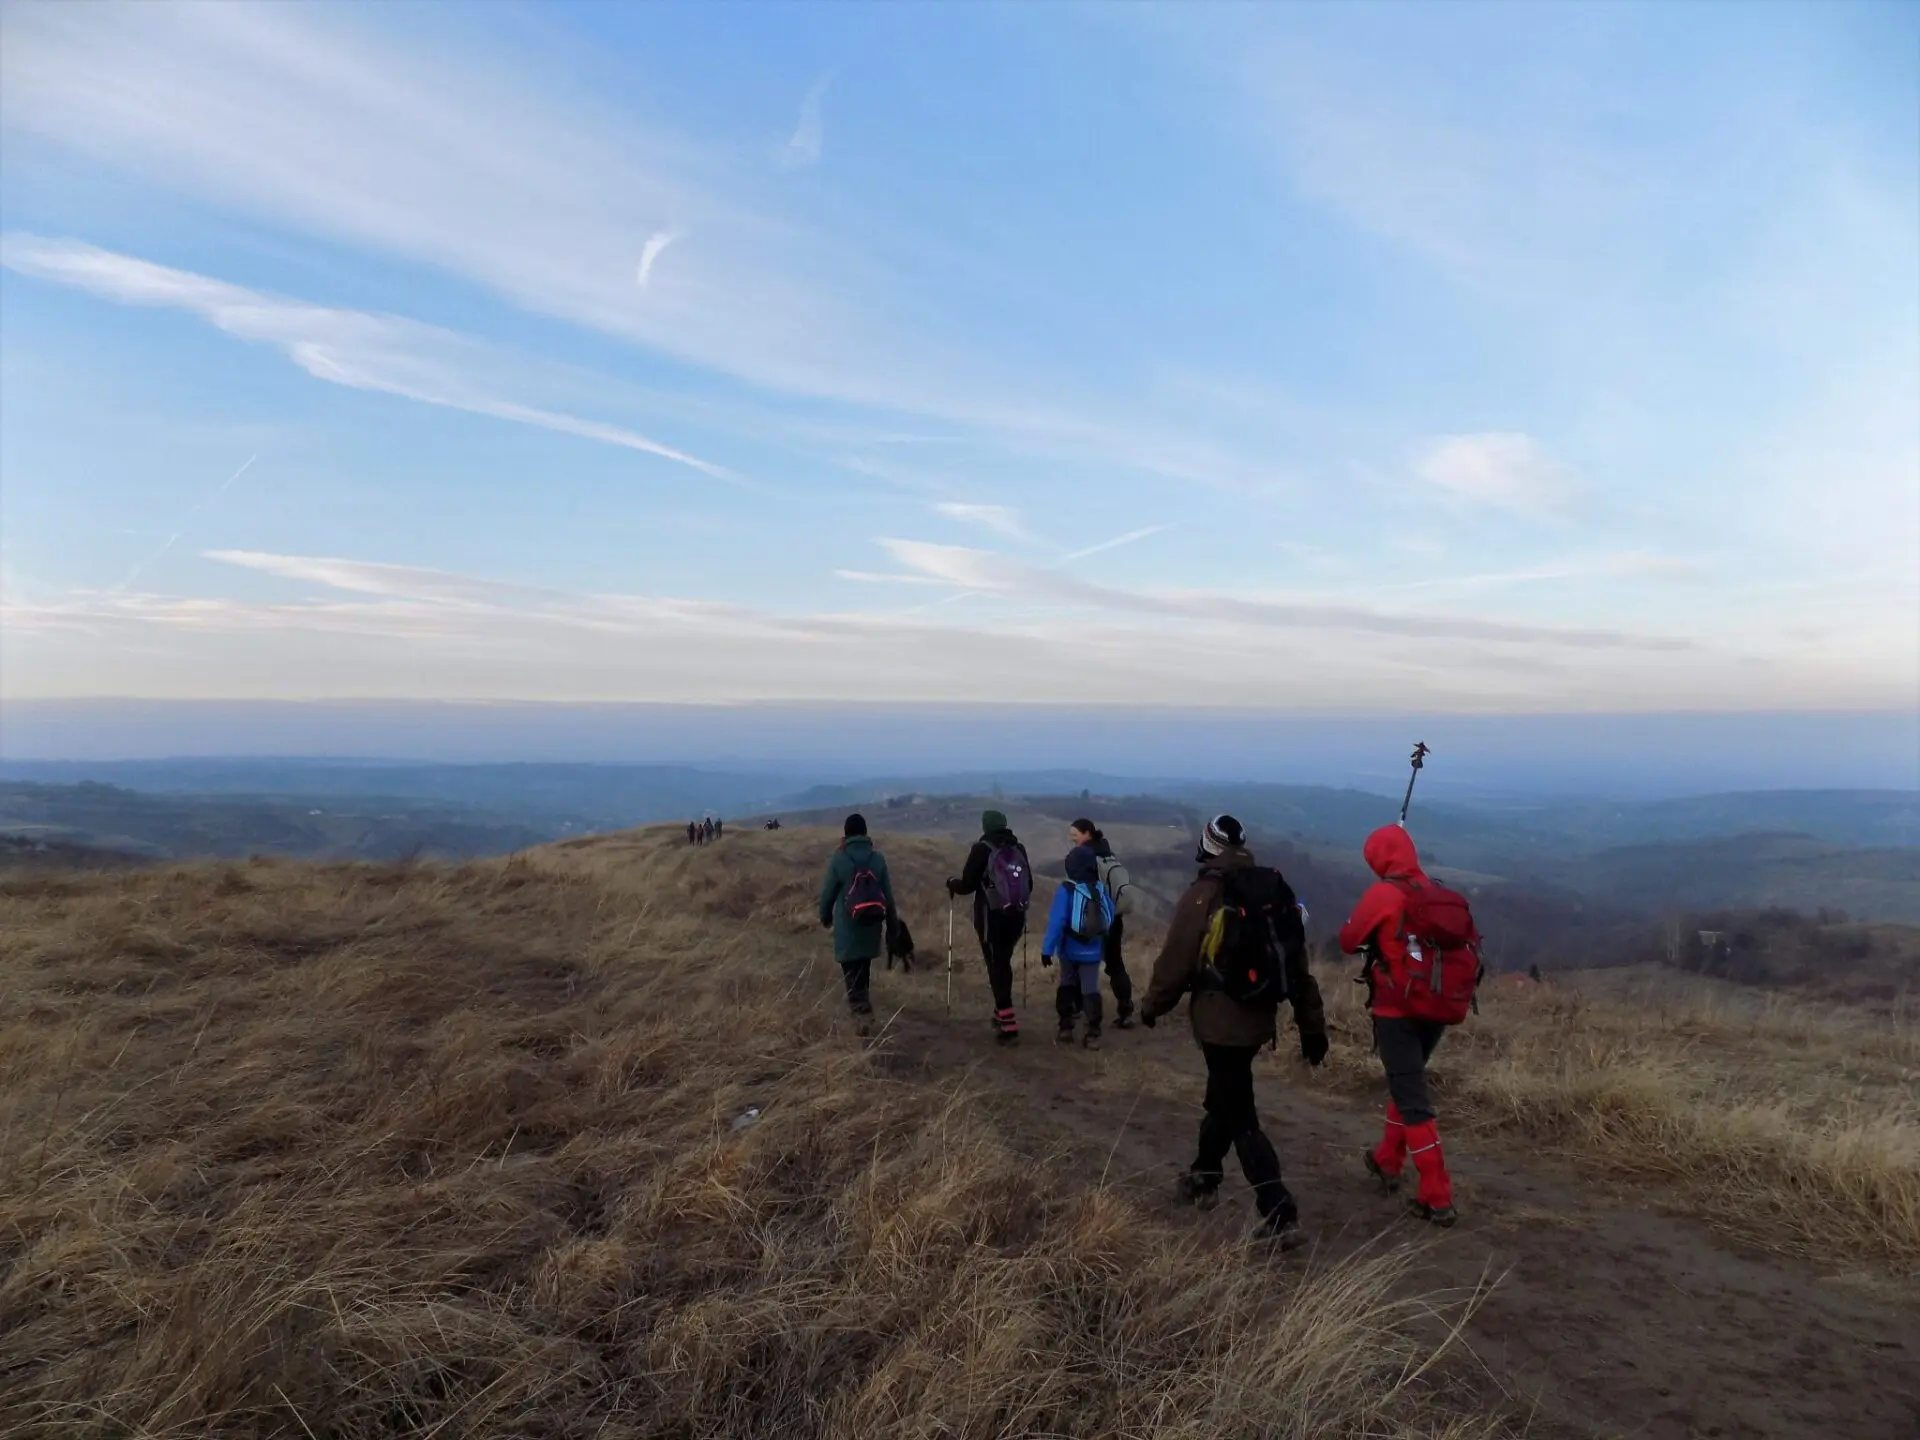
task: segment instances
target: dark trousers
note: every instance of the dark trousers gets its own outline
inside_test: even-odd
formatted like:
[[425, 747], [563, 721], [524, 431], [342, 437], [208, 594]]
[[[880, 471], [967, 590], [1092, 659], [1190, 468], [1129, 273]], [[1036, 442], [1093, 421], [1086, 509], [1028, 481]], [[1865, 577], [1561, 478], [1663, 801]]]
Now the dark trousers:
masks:
[[1436, 1022], [1402, 1018], [1373, 1017], [1375, 1047], [1385, 1070], [1389, 1093], [1404, 1122], [1409, 1125], [1421, 1124], [1435, 1119], [1426, 1073], [1426, 1065], [1445, 1032], [1446, 1027]]
[[1190, 1170], [1196, 1182], [1204, 1186], [1218, 1186], [1223, 1176], [1223, 1162], [1229, 1149], [1235, 1151], [1246, 1179], [1253, 1188], [1260, 1216], [1279, 1224], [1297, 1219], [1297, 1204], [1283, 1182], [1280, 1162], [1275, 1148], [1260, 1127], [1254, 1096], [1252, 1066], [1260, 1047], [1201, 1044], [1208, 1071], [1204, 1118], [1200, 1128], [1198, 1154]]
[[869, 993], [872, 959], [868, 958], [839, 961], [849, 1005], [855, 1014], [869, 1014], [872, 1010]]
[[1134, 1011], [1132, 984], [1124, 963], [1122, 952], [1125, 917], [1115, 916], [1104, 941], [1104, 967], [1115, 1002], [1117, 1015], [1124, 1018]]
[[983, 911], [976, 916], [976, 925], [996, 1010], [1013, 1009], [1013, 957], [1020, 944], [1025, 926], [1025, 916], [1016, 911]]

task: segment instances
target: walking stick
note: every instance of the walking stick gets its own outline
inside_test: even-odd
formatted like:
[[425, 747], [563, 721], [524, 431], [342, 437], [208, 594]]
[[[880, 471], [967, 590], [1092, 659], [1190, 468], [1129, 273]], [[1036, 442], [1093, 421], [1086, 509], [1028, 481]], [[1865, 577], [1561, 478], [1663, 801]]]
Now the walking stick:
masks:
[[1404, 829], [1414, 785], [1423, 766], [1425, 756], [1430, 753], [1429, 748], [1424, 742], [1417, 742], [1411, 757], [1411, 772], [1400, 813], [1399, 822]]
[[1022, 939], [1022, 957], [1021, 978], [1022, 988], [1021, 1003], [1023, 1009], [1029, 1008], [1028, 934], [1023, 928]]
[[949, 906], [946, 930], [946, 1014], [949, 1019], [951, 1015], [953, 989], [953, 936], [954, 898], [949, 892]]

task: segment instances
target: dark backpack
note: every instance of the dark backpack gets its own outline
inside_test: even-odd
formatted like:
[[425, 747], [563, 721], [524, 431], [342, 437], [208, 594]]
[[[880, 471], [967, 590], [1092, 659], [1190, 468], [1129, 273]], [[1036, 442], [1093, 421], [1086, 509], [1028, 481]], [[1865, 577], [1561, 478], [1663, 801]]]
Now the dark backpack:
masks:
[[1397, 882], [1406, 896], [1401, 929], [1408, 956], [1404, 961], [1382, 962], [1380, 967], [1408, 1017], [1451, 1025], [1464, 1021], [1472, 1009], [1482, 970], [1480, 951], [1482, 941], [1465, 896], [1428, 878], [1422, 883]]
[[1075, 937], [1084, 941], [1101, 940], [1108, 934], [1112, 917], [1112, 903], [1101, 887], [1077, 882], [1068, 882], [1073, 894], [1069, 913], [1068, 928]]
[[1024, 912], [1028, 908], [1031, 897], [1031, 880], [1026, 856], [1016, 843], [1002, 842], [991, 846], [984, 874], [983, 887], [989, 909]]
[[856, 868], [846, 891], [846, 906], [849, 917], [855, 924], [872, 925], [883, 924], [889, 914], [883, 887], [873, 870], [869, 868]]
[[1265, 866], [1218, 872], [1223, 887], [1220, 902], [1209, 919], [1201, 956], [1218, 988], [1237, 1001], [1253, 1004], [1276, 1004], [1288, 997], [1286, 956], [1304, 947], [1305, 935], [1296, 896], [1277, 870]]

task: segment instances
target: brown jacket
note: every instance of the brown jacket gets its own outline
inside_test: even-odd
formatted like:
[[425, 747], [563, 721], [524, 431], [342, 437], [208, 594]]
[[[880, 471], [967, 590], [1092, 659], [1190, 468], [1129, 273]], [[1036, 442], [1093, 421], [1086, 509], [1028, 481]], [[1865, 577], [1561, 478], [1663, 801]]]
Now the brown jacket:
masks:
[[[1143, 1018], [1156, 1018], [1173, 1010], [1183, 994], [1191, 991], [1190, 1016], [1195, 1038], [1199, 1043], [1256, 1047], [1277, 1042], [1277, 1004], [1248, 1005], [1218, 990], [1196, 986], [1201, 967], [1201, 949], [1210, 916], [1217, 905], [1223, 888], [1217, 871], [1252, 867], [1256, 860], [1246, 849], [1231, 849], [1210, 860], [1176, 906], [1166, 939], [1155, 963], [1141, 1011]], [[1286, 955], [1288, 991], [1297, 1027], [1302, 1035], [1325, 1035], [1324, 1009], [1317, 983], [1309, 970], [1304, 949]]]

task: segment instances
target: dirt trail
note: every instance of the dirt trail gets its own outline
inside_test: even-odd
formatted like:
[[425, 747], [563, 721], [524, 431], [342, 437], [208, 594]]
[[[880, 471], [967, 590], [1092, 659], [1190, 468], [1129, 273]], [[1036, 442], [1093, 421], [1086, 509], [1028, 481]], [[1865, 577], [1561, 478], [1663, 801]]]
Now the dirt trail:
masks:
[[[1399, 1218], [1399, 1202], [1382, 1196], [1360, 1172], [1359, 1151], [1374, 1136], [1375, 1118], [1351, 1098], [1297, 1077], [1297, 1067], [1263, 1059], [1258, 1082], [1264, 1122], [1277, 1145], [1315, 1245], [1301, 1264], [1384, 1242], [1419, 1246], [1418, 1284], [1427, 1289], [1468, 1291], [1488, 1276], [1502, 1277], [1470, 1326], [1468, 1339], [1491, 1379], [1540, 1437], [1598, 1437], [1913, 1440], [1920, 1435], [1920, 1308], [1910, 1286], [1837, 1276], [1779, 1256], [1741, 1250], [1696, 1220], [1659, 1214], [1652, 1192], [1584, 1183], [1567, 1164], [1494, 1139], [1455, 1134], [1449, 1151], [1465, 1220], [1452, 1232], [1435, 1232]], [[916, 976], [881, 1041], [901, 1065], [951, 1077], [967, 1071], [983, 1092], [1026, 1102], [1011, 1109], [1035, 1116], [1035, 1138], [1042, 1149], [1064, 1132], [1108, 1152], [1108, 1180], [1172, 1211], [1171, 1178], [1191, 1155], [1204, 1071], [1181, 1016], [1155, 1030], [1112, 1034], [1098, 1055], [1055, 1046], [1043, 1006], [1029, 1012], [1035, 1027], [1016, 1047], [999, 1048], [980, 1024], [928, 1014], [926, 977]], [[1252, 1228], [1251, 1198], [1230, 1160], [1226, 1204], [1190, 1222], [1215, 1228], [1225, 1243]]]

